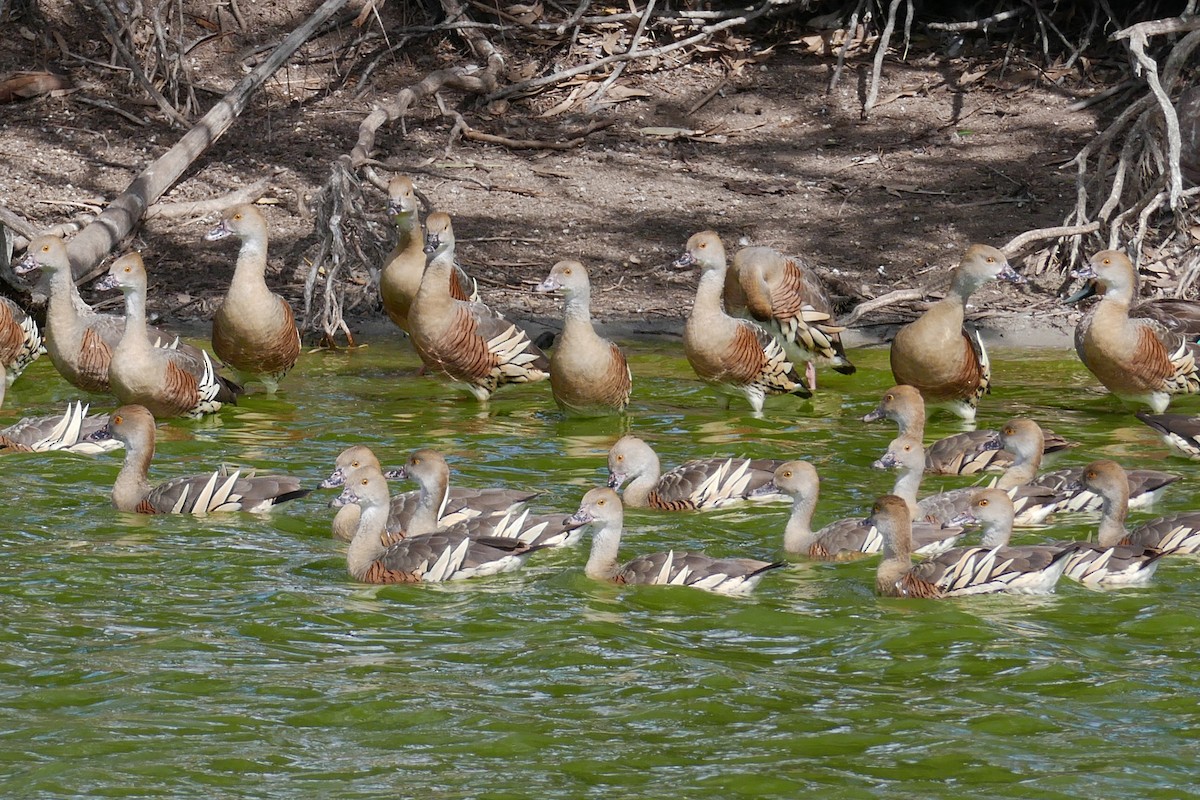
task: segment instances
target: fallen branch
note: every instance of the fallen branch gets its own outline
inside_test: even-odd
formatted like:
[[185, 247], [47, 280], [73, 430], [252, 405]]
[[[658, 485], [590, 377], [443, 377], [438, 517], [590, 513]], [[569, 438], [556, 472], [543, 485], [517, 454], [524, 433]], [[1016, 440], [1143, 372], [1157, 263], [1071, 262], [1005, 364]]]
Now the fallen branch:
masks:
[[864, 301], [855, 306], [853, 310], [844, 318], [838, 321], [838, 325], [848, 327], [853, 325], [863, 316], [889, 306], [903, 302], [923, 300], [925, 294], [919, 289], [901, 289], [892, 291], [871, 300]]
[[146, 212], [147, 207], [164, 194], [196, 159], [224, 134], [245, 108], [251, 95], [295, 52], [323, 22], [344, 6], [347, 0], [326, 0], [313, 15], [284, 39], [275, 51], [219, 101], [171, 148], [138, 175], [125, 191], [115, 199], [101, 215], [70, 242], [68, 247], [73, 273], [77, 278], [89, 271], [123, 239], [130, 233]]
[[172, 219], [179, 218], [192, 218], [222, 211], [236, 205], [251, 203], [259, 199], [266, 191], [271, 179], [270, 177], [264, 177], [246, 187], [220, 196], [201, 201], [168, 203], [155, 203], [146, 208], [145, 219], [162, 218]]
[[1050, 227], [1028, 231], [1016, 236], [1000, 248], [1005, 255], [1011, 258], [1026, 248], [1031, 243], [1042, 240], [1062, 238], [1072, 236], [1080, 236], [1093, 233], [1099, 230], [1101, 223], [1097, 220], [1082, 225]]

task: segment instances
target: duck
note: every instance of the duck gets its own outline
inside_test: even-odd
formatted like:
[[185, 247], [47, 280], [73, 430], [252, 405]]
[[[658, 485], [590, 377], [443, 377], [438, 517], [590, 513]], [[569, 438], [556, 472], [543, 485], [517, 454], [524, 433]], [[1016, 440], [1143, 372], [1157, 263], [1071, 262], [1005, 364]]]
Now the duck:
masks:
[[411, 341], [429, 372], [441, 373], [463, 386], [480, 402], [485, 404], [499, 387], [506, 384], [538, 382], [549, 378], [549, 361], [524, 330], [485, 304], [454, 299], [448, 288], [454, 266], [452, 250], [447, 249], [439, 233], [450, 218], [442, 212], [436, 212], [427, 219], [426, 252], [432, 254], [409, 314]]
[[[1143, 300], [1131, 306], [1129, 316], [1134, 319], [1147, 319], [1158, 323], [1170, 330], [1194, 341], [1200, 336], [1200, 301], [1166, 297], [1156, 297]], [[1105, 284], [1095, 278], [1085, 282], [1080, 290], [1064, 300], [1064, 304], [1072, 304], [1091, 296], [1098, 295], [1102, 297], [1105, 293]]]
[[119, 440], [125, 447], [124, 461], [112, 490], [112, 503], [118, 511], [146, 514], [185, 514], [201, 516], [211, 513], [239, 511], [263, 513], [282, 503], [306, 496], [312, 491], [301, 487], [298, 478], [280, 475], [255, 475], [243, 477], [239, 470], [229, 474], [224, 468], [205, 475], [178, 477], [153, 487], [148, 483], [148, 473], [155, 451], [155, 418], [145, 406], [132, 404], [121, 406], [112, 412], [107, 427], [98, 434]]
[[1070, 550], [1051, 548], [1020, 548], [979, 546], [955, 548], [913, 565], [912, 556], [911, 516], [908, 503], [897, 495], [883, 495], [874, 504], [869, 521], [878, 529], [883, 540], [883, 556], [876, 571], [876, 592], [881, 596], [937, 599], [954, 596], [997, 593], [1026, 594], [1045, 594], [1053, 591], [1066, 566]]
[[756, 322], [729, 316], [722, 305], [727, 269], [725, 250], [718, 234], [708, 229], [689, 237], [684, 254], [672, 263], [675, 268], [700, 267], [701, 273], [693, 307], [685, 323], [684, 344], [686, 357], [699, 378], [728, 394], [745, 396], [755, 414], [761, 414], [767, 395], [792, 394], [805, 398], [813, 396], [779, 342], [766, 328]]
[[550, 385], [555, 402], [563, 412], [580, 416], [595, 416], [624, 412], [629, 403], [632, 387], [632, 375], [625, 355], [615, 343], [598, 335], [593, 327], [590, 310], [591, 287], [587, 271], [582, 263], [570, 259], [555, 263], [546, 278], [534, 290], [540, 293], [560, 291], [564, 297], [564, 323], [561, 337], [549, 360]]
[[366, 464], [349, 472], [342, 492], [332, 503], [337, 508], [351, 503], [361, 507], [358, 526], [347, 550], [348, 573], [358, 581], [375, 584], [440, 582], [488, 576], [519, 569], [529, 555], [541, 548], [516, 538], [474, 538], [460, 528], [391, 540], [386, 535], [386, 525], [391, 506], [386, 478], [374, 465]]
[[972, 497], [971, 506], [955, 519], [956, 523], [966, 525], [981, 524], [982, 530], [982, 547], [1001, 547], [1054, 554], [1065, 553], [1066, 557], [1062, 575], [1092, 588], [1119, 588], [1146, 585], [1152, 576], [1162, 553], [1153, 549], [1118, 545], [1108, 537], [1097, 544], [1086, 542], [1062, 542], [1013, 548], [1008, 545], [1013, 525], [1013, 509], [1011, 500], [1001, 489], [984, 489]]
[[[783, 548], [786, 553], [823, 561], [848, 561], [881, 552], [883, 542], [878, 530], [860, 517], [837, 520], [814, 532], [811, 523], [819, 496], [820, 481], [816, 468], [808, 462], [795, 460], [782, 463], [775, 471], [771, 482], [755, 491], [784, 493], [793, 499], [793, 507], [784, 531]], [[956, 526], [944, 526], [920, 519], [911, 525], [917, 554], [932, 555], [950, 549], [957, 541], [963, 529]]]
[[[74, 281], [66, 243], [56, 236], [40, 236], [31, 241], [24, 259], [13, 268], [21, 276], [39, 268], [48, 275], [49, 299], [46, 319], [45, 344], [48, 356], [55, 368], [69, 383], [87, 392], [109, 393], [108, 374], [112, 351], [120, 342], [125, 326], [125, 316], [99, 313], [84, 302]], [[180, 341], [178, 337], [154, 326], [147, 326], [147, 335], [154, 346], [178, 350], [197, 359], [202, 358], [200, 349]]]
[[235, 403], [243, 387], [217, 374], [207, 353], [202, 351], [199, 360], [182, 350], [157, 347], [150, 340], [146, 324], [147, 275], [141, 255], [133, 251], [114, 261], [104, 279], [96, 285], [101, 289], [120, 289], [125, 296], [126, 321], [121, 339], [111, 354], [108, 383], [112, 393], [124, 404], [140, 404], [159, 417], [185, 416], [195, 418], [218, 411], [225, 403]]
[[990, 363], [981, 337], [977, 331], [972, 334], [964, 326], [965, 308], [970, 295], [988, 281], [998, 279], [1020, 283], [1025, 281], [1010, 265], [1001, 250], [987, 245], [974, 244], [969, 247], [953, 275], [950, 290], [945, 298], [932, 304], [917, 320], [902, 327], [897, 331], [889, 352], [890, 366], [896, 383], [913, 386], [918, 389], [927, 403], [946, 406], [951, 412], [968, 421], [974, 421], [979, 400], [990, 391], [991, 377]]
[[767, 572], [787, 565], [781, 561], [770, 562], [748, 558], [715, 558], [700, 552], [668, 551], [639, 556], [623, 564], [618, 563], [619, 548], [623, 529], [623, 508], [621, 500], [615, 491], [607, 487], [598, 487], [590, 490], [583, 496], [578, 511], [568, 518], [570, 522], [589, 526], [592, 530], [592, 545], [584, 572], [591, 579], [625, 585], [662, 585], [687, 586], [725, 595], [746, 595], [752, 592]]
[[1148, 406], [1153, 413], [1160, 414], [1166, 411], [1173, 396], [1179, 394], [1193, 394], [1200, 391], [1200, 373], [1195, 362], [1200, 349], [1193, 336], [1186, 336], [1153, 319], [1131, 317], [1130, 309], [1136, 290], [1136, 275], [1131, 260], [1121, 251], [1105, 250], [1094, 254], [1083, 268], [1075, 273], [1079, 277], [1094, 278], [1105, 286], [1103, 297], [1080, 321], [1075, 330], [1075, 347], [1080, 360], [1108, 391], [1127, 404]]
[[438, 516], [438, 510], [445, 502], [449, 485], [449, 467], [442, 454], [433, 449], [425, 448], [414, 452], [399, 471], [399, 479], [410, 478], [419, 484], [419, 497], [412, 513], [405, 522], [404, 535], [410, 537], [436, 532], [461, 531], [474, 538], [516, 538], [531, 546], [551, 547], [575, 544], [581, 537], [581, 524], [571, 523], [560, 516], [533, 516], [526, 510], [501, 515], [477, 516], [446, 526]]
[[1193, 460], [1200, 460], [1200, 416], [1180, 414], [1153, 414], [1140, 409], [1134, 414], [1138, 419], [1160, 435], [1163, 440], [1172, 451]]
[[1100, 544], [1118, 544], [1141, 548], [1152, 548], [1166, 555], [1186, 555], [1200, 552], [1200, 511], [1178, 512], [1153, 519], [1128, 532], [1125, 521], [1130, 504], [1128, 497], [1128, 479], [1123, 468], [1113, 460], [1101, 459], [1088, 465], [1081, 471], [1080, 484], [1103, 498], [1103, 502], [1098, 540]]
[[811, 392], [816, 390], [815, 363], [829, 364], [840, 374], [854, 374], [856, 368], [847, 357], [839, 334], [846, 329], [833, 323], [833, 307], [822, 283], [802, 259], [787, 256], [770, 247], [756, 246], [742, 248], [735, 253], [725, 278], [724, 296], [725, 308], [729, 314], [755, 320], [769, 331], [782, 345], [793, 364], [805, 363], [806, 383]]
[[[893, 493], [909, 501], [912, 518], [946, 525], [969, 504], [971, 496], [979, 487], [964, 487], [930, 495], [918, 501], [917, 496], [923, 474], [924, 456], [920, 440], [909, 436], [901, 436], [892, 441], [884, 455], [872, 465], [879, 469], [899, 468], [900, 472]], [[1016, 507], [1018, 525], [1038, 525], [1058, 509], [1064, 495], [1050, 488], [1022, 483], [1018, 477], [1022, 472], [1011, 467], [1000, 479], [997, 485], [1006, 490]]]
[[[982, 471], [1005, 470], [1012, 464], [1013, 455], [1006, 450], [990, 446], [999, 437], [996, 429], [980, 429], [950, 435], [934, 442], [925, 449], [926, 473], [952, 475], [973, 475]], [[861, 419], [866, 423], [886, 418], [898, 424], [898, 436], [911, 436], [923, 441], [925, 425], [925, 403], [918, 389], [910, 386], [896, 385], [886, 391], [875, 408]], [[1047, 429], [1043, 429], [1043, 452], [1053, 453], [1075, 445]]]
[[277, 393], [279, 382], [295, 366], [300, 354], [301, 342], [293, 311], [287, 300], [270, 290], [265, 281], [268, 245], [267, 223], [260, 211], [253, 204], [242, 204], [229, 209], [218, 224], [205, 235], [206, 240], [215, 241], [236, 235], [241, 243], [231, 283], [212, 320], [212, 344], [217, 357], [244, 379], [258, 379], [269, 394]]
[[[413, 182], [407, 175], [396, 175], [389, 181], [387, 211], [397, 232], [397, 243], [388, 256], [379, 278], [380, 293], [383, 306], [390, 319], [405, 333], [409, 332], [408, 314], [418, 290], [426, 266], [425, 239], [418, 213], [418, 203]], [[478, 300], [477, 285], [459, 267], [452, 272], [450, 284], [451, 297], [461, 300]], [[448, 234], [452, 242], [453, 233], [451, 228]]]
[[670, 511], [704, 511], [750, 501], [757, 502], [785, 501], [787, 497], [778, 493], [763, 493], [751, 496], [755, 490], [770, 482], [774, 471], [782, 461], [771, 459], [713, 458], [688, 461], [663, 475], [658, 455], [648, 443], [635, 435], [625, 435], [610, 448], [608, 456], [608, 487], [619, 490], [624, 484], [624, 505], [637, 508], [653, 508]]
[[[437, 519], [439, 526], [448, 526], [476, 517], [501, 517], [518, 513], [540, 493], [499, 487], [481, 489], [450, 486], [440, 507]], [[372, 450], [364, 445], [354, 445], [343, 450], [335, 460], [335, 469], [318, 486], [323, 489], [342, 487], [347, 473], [364, 464], [371, 464], [382, 471], [380, 461]], [[419, 500], [419, 490], [393, 495], [386, 530], [391, 533], [402, 533]], [[356, 504], [346, 504], [339, 508], [332, 525], [334, 537], [344, 541], [351, 541], [361, 513]], [[388, 470], [383, 473], [389, 479], [398, 479], [405, 474], [400, 470]]]
[[[1065, 468], [1038, 475], [1044, 449], [1042, 430], [1033, 420], [1019, 418], [1008, 421], [985, 446], [1002, 449], [1014, 454], [1014, 462], [996, 484], [1000, 488], [1008, 490], [1023, 484], [1043, 487], [1059, 495], [1057, 511], [1081, 512], [1099, 510], [1103, 499], [1080, 483], [1082, 468]], [[1179, 480], [1179, 476], [1160, 471], [1139, 469], [1125, 472], [1129, 485], [1129, 502], [1131, 507], [1138, 508], [1152, 505], [1170, 485]]]
[[0, 367], [4, 367], [6, 384], [11, 385], [30, 364], [46, 351], [43, 342], [43, 335], [35, 320], [13, 301], [6, 297], [0, 296]]
[[[93, 434], [107, 426], [108, 415], [88, 415], [90, 405], [77, 401], [68, 403], [64, 414], [35, 417], [26, 417], [0, 430], [0, 453], [61, 451], [92, 455], [119, 449], [124, 445], [110, 437], [90, 439]], [[0, 363], [0, 407], [3, 406], [6, 391], [5, 370], [4, 365]]]

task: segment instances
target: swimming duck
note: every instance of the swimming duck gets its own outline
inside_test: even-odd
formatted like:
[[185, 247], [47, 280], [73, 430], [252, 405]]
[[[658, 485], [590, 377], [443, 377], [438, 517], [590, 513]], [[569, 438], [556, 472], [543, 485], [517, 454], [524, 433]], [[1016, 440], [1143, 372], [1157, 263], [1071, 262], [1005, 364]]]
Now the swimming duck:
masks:
[[647, 507], [673, 511], [692, 510], [708, 510], [751, 500], [758, 502], [783, 501], [785, 497], [777, 492], [750, 496], [754, 490], [770, 482], [773, 472], [781, 462], [775, 459], [715, 458], [689, 461], [662, 475], [659, 457], [650, 445], [638, 437], [626, 434], [614, 444], [608, 453], [609, 487], [617, 490], [629, 481], [623, 492], [625, 506], [642, 508]]
[[785, 566], [785, 562], [769, 562], [746, 558], [717, 559], [702, 553], [667, 551], [640, 556], [622, 565], [617, 562], [623, 527], [623, 509], [620, 497], [611, 488], [601, 487], [590, 490], [585, 494], [576, 513], [568, 518], [570, 522], [592, 526], [593, 541], [585, 572], [589, 578], [621, 584], [688, 586], [727, 595], [743, 595], [751, 593], [766, 572]]
[[1107, 459], [1094, 462], [1083, 468], [1080, 483], [1103, 498], [1099, 543], [1121, 544], [1141, 548], [1153, 548], [1167, 555], [1180, 555], [1200, 552], [1200, 511], [1174, 513], [1145, 522], [1132, 531], [1126, 530], [1125, 521], [1129, 507], [1128, 490], [1129, 482], [1124, 470], [1115, 462]]
[[190, 514], [200, 516], [208, 513], [229, 511], [266, 512], [274, 506], [309, 494], [311, 490], [301, 488], [298, 479], [289, 476], [261, 475], [242, 477], [240, 470], [230, 474], [220, 469], [208, 475], [177, 477], [152, 488], [148, 482], [148, 471], [153, 458], [155, 446], [155, 419], [145, 407], [138, 405], [123, 405], [111, 413], [108, 426], [97, 434], [122, 441], [126, 451], [123, 465], [114, 485], [112, 496], [113, 505], [120, 511], [150, 514]]
[[357, 580], [374, 584], [438, 582], [488, 576], [518, 569], [529, 554], [540, 548], [515, 538], [475, 538], [459, 529], [402, 538], [389, 544], [385, 529], [390, 508], [387, 483], [383, 473], [372, 465], [363, 465], [349, 473], [342, 492], [332, 505], [357, 504], [361, 509], [360, 521], [347, 551], [348, 572]]
[[886, 495], [875, 501], [869, 521], [878, 528], [883, 541], [883, 557], [876, 572], [876, 592], [882, 596], [932, 598], [1003, 592], [1018, 594], [1039, 594], [1052, 592], [1066, 565], [1067, 550], [1057, 551], [1053, 548], [1018, 548], [978, 546], [951, 549], [914, 565], [912, 560], [911, 519], [908, 503], [896, 495]]

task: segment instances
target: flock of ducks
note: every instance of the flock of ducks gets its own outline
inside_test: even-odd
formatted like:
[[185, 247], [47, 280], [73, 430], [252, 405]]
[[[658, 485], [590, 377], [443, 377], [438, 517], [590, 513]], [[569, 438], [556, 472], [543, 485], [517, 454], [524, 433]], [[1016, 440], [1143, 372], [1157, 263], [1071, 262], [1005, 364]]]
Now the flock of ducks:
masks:
[[[1200, 511], [1175, 514], [1127, 529], [1128, 508], [1149, 504], [1178, 477], [1153, 470], [1126, 470], [1111, 460], [1039, 475], [1043, 455], [1070, 445], [1030, 419], [1013, 419], [997, 431], [969, 431], [924, 446], [926, 402], [972, 420], [992, 381], [982, 337], [963, 326], [968, 299], [989, 280], [1024, 282], [998, 249], [977, 243], [966, 250], [945, 297], [897, 332], [889, 353], [896, 384], [863, 420], [892, 420], [899, 432], [874, 466], [897, 471], [893, 492], [878, 499], [867, 517], [839, 520], [812, 530], [821, 479], [809, 462], [719, 457], [692, 461], [664, 473], [653, 447], [634, 435], [623, 436], [608, 452], [609, 485], [588, 490], [574, 514], [534, 515], [527, 506], [537, 494], [508, 488], [470, 489], [451, 485], [448, 462], [435, 450], [419, 449], [397, 470], [385, 471], [375, 454], [361, 444], [342, 451], [321, 488], [339, 488], [332, 533], [347, 543], [347, 569], [356, 580], [372, 583], [432, 582], [483, 576], [515, 569], [537, 550], [577, 543], [585, 529], [593, 530], [586, 575], [615, 583], [684, 585], [729, 594], [749, 593], [766, 574], [788, 562], [671, 551], [618, 560], [625, 507], [697, 512], [740, 503], [791, 501], [781, 547], [788, 556], [837, 561], [880, 554], [875, 587], [881, 595], [931, 598], [995, 592], [1049, 593], [1061, 577], [1108, 588], [1146, 585], [1164, 555], [1200, 551]], [[74, 282], [65, 242], [53, 236], [36, 237], [15, 269], [19, 275], [41, 270], [50, 288], [45, 340], [31, 317], [11, 301], [0, 302], [0, 392], [44, 351], [65, 379], [86, 392], [113, 394], [122, 405], [108, 416], [89, 416], [86, 404], [74, 402], [62, 416], [25, 420], [0, 432], [4, 450], [65, 450], [93, 454], [124, 447], [124, 461], [111, 495], [114, 506], [125, 512], [195, 514], [235, 511], [260, 512], [310, 493], [295, 477], [219, 471], [150, 485], [157, 418], [204, 416], [238, 400], [249, 380], [273, 394], [300, 356], [300, 338], [289, 303], [266, 286], [268, 226], [255, 205], [230, 208], [205, 239], [238, 238], [241, 244], [229, 289], [212, 319], [212, 355], [147, 324], [147, 268], [137, 252], [117, 258], [97, 287], [122, 291], [125, 315], [100, 314], [84, 302]], [[428, 372], [462, 386], [483, 403], [504, 384], [549, 381], [555, 403], [570, 415], [620, 414], [628, 407], [634, 380], [623, 352], [592, 327], [588, 272], [578, 261], [560, 261], [535, 290], [563, 296], [563, 330], [549, 358], [522, 328], [479, 300], [477, 283], [458, 265], [451, 218], [435, 211], [422, 226], [413, 182], [400, 175], [390, 183], [388, 208], [398, 239], [379, 275], [379, 294], [388, 317], [406, 333]], [[744, 397], [756, 415], [773, 394], [813, 395], [817, 365], [853, 374], [828, 297], [818, 277], [801, 261], [765, 247], [745, 247], [728, 259], [719, 235], [707, 230], [691, 236], [674, 266], [700, 269], [696, 298], [684, 330], [684, 352], [698, 377], [731, 397]], [[1150, 407], [1137, 415], [1185, 455], [1200, 457], [1200, 419], [1164, 413], [1173, 395], [1199, 392], [1200, 303], [1155, 300], [1135, 305], [1136, 272], [1124, 253], [1097, 252], [1079, 274], [1102, 297], [1079, 324], [1075, 337], [1078, 356], [1108, 390], [1127, 402]], [[1013, 526], [1038, 525], [1063, 510], [1100, 512], [1097, 540], [1010, 544]], [[926, 472], [970, 475], [987, 469], [1001, 473], [992, 485], [918, 496]], [[413, 479], [418, 490], [392, 495], [388, 479]], [[976, 526], [980, 543], [961, 544]]]

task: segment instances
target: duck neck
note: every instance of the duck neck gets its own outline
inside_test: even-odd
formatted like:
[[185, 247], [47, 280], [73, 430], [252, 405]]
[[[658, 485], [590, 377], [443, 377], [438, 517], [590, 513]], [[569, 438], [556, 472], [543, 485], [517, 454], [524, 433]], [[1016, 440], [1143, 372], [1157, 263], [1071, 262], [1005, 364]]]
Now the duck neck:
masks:
[[914, 518], [916, 518], [918, 509], [917, 496], [923, 476], [923, 467], [914, 466], [909, 467], [901, 466], [895, 482], [892, 493], [904, 500]]
[[89, 313], [95, 313], [84, 301], [72, 277], [70, 265], [53, 271], [50, 278], [50, 292], [47, 311], [48, 328], [53, 331], [61, 331], [76, 330], [82, 316]]
[[145, 288], [140, 286], [131, 286], [125, 288], [126, 319], [124, 332], [118, 348], [125, 353], [150, 349], [145, 304]]
[[903, 408], [897, 410], [890, 415], [891, 419], [898, 425], [898, 435], [910, 437], [920, 441], [924, 441], [925, 421], [925, 414], [912, 408]]
[[265, 274], [267, 263], [267, 237], [265, 232], [259, 231], [249, 231], [242, 238], [231, 286], [237, 286], [239, 292], [245, 292], [249, 288], [261, 286], [265, 288]]
[[1118, 492], [1104, 495], [1098, 532], [1098, 544], [1103, 547], [1111, 547], [1117, 545], [1127, 534], [1125, 523], [1128, 511], [1128, 492]]
[[1028, 483], [1036, 477], [1043, 457], [1041, 445], [1034, 447], [1017, 447], [1014, 453], [1014, 460], [997, 482], [997, 488], [1008, 490]]
[[142, 500], [150, 490], [148, 479], [148, 470], [154, 454], [154, 443], [146, 444], [131, 440], [126, 446], [122, 467], [114, 484], [112, 499], [114, 506], [119, 510], [127, 512], [135, 512]]
[[619, 548], [623, 525], [623, 514], [617, 518], [598, 523], [593, 533], [593, 540], [588, 560], [585, 567], [585, 573], [588, 577], [598, 580], [610, 580], [617, 574]]
[[1008, 545], [1012, 531], [1012, 518], [985, 521], [982, 526], [981, 546], [988, 548], [994, 548]]
[[563, 340], [595, 335], [590, 313], [590, 291], [585, 289], [572, 289], [565, 294]]
[[911, 530], [903, 532], [895, 531], [893, 535], [883, 536], [882, 558], [877, 568], [876, 584], [878, 592], [882, 595], [892, 595], [896, 593], [895, 586], [912, 568], [911, 543]]
[[389, 504], [361, 506], [358, 525], [347, 551], [347, 562], [349, 574], [360, 579], [370, 568], [373, 563], [384, 554], [386, 548], [382, 541], [389, 510]]
[[450, 294], [449, 285], [454, 264], [452, 253], [441, 252], [430, 260], [426, 267], [414, 305], [424, 313], [428, 310], [430, 319], [447, 319], [454, 302]]
[[627, 484], [623, 492], [623, 502], [625, 506], [644, 507], [648, 505], [650, 492], [656, 488], [661, 474], [661, 470], [657, 455], [652, 453], [650, 461], [645, 465], [644, 469]]
[[798, 494], [794, 496], [792, 511], [785, 528], [784, 537], [784, 550], [789, 553], [807, 553], [815, 539], [811, 524], [817, 501], [817, 491], [806, 494]]
[[417, 505], [409, 521], [405, 532], [406, 536], [415, 536], [434, 532], [437, 528], [439, 513], [445, 502], [448, 492], [448, 476], [441, 475], [434, 478], [430, 481], [421, 483]]
[[990, 279], [975, 273], [967, 268], [961, 266], [954, 271], [949, 294], [946, 299], [955, 298], [964, 307], [971, 295]]
[[692, 317], [698, 314], [719, 314], [724, 312], [723, 298], [726, 268], [718, 268], [710, 267], [702, 270], [694, 302]]

